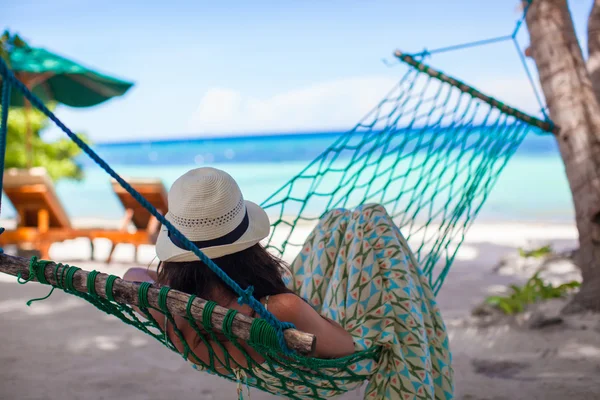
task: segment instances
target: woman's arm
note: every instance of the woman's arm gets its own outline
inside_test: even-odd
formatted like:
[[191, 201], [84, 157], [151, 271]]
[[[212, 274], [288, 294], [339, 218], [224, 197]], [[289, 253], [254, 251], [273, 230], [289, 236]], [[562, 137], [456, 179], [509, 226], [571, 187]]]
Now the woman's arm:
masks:
[[321, 358], [337, 358], [353, 354], [355, 350], [355, 346], [352, 336], [347, 332], [338, 324], [324, 318], [320, 315], [307, 303], [295, 295], [291, 294], [280, 294], [270, 298], [268, 304], [268, 308], [279, 320], [293, 323], [298, 330], [315, 335], [317, 339], [314, 357]]

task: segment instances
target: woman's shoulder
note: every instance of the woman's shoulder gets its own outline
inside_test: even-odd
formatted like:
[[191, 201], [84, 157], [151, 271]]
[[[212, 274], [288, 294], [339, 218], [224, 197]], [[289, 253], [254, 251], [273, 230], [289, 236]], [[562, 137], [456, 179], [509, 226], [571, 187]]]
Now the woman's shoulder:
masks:
[[313, 309], [305, 301], [298, 296], [292, 293], [283, 293], [280, 294], [269, 296], [266, 303], [268, 311], [274, 314], [279, 319], [290, 321], [295, 320], [299, 313], [305, 311], [307, 307]]

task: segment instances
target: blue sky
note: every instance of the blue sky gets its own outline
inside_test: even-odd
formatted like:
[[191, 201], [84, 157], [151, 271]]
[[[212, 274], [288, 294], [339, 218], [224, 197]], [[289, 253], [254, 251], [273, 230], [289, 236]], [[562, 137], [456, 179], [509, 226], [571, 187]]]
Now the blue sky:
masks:
[[[20, 33], [33, 46], [45, 47], [103, 72], [134, 81], [136, 85], [123, 97], [89, 109], [58, 108], [57, 114], [72, 129], [87, 133], [95, 142], [217, 135], [347, 129], [352, 126], [400, 77], [403, 66], [390, 67], [383, 63], [397, 49], [412, 52], [497, 36], [509, 34], [520, 15], [516, 1], [432, 0], [415, 1], [351, 0], [158, 1], [4, 0], [2, 14], [9, 30]], [[428, 60], [432, 65], [479, 87], [493, 95], [532, 112], [538, 109], [516, 52], [511, 42], [438, 55]], [[571, 7], [578, 32], [583, 37], [591, 0], [571, 0]], [[527, 35], [524, 29], [519, 36], [520, 43], [527, 45]]]

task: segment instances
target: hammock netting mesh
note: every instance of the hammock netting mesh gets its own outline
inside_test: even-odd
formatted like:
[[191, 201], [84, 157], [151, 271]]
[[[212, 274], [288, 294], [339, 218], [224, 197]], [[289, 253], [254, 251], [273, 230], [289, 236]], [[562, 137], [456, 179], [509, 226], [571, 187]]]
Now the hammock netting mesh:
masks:
[[[270, 215], [276, 215], [267, 248], [283, 257], [293, 257], [320, 216], [334, 208], [347, 208], [370, 202], [383, 204], [409, 241], [434, 291], [439, 290], [469, 226], [479, 211], [504, 166], [529, 131], [548, 129], [548, 124], [526, 115], [478, 92], [465, 84], [431, 69], [409, 56], [398, 54], [407, 71], [391, 92], [351, 131], [341, 136], [319, 156], [262, 204]], [[169, 288], [162, 288], [158, 297], [159, 310], [165, 314], [184, 345], [183, 357], [216, 375], [291, 398], [300, 398], [299, 387], [306, 394], [318, 399], [317, 389], [329, 389], [332, 396], [345, 391], [340, 386], [355, 381], [362, 381], [367, 377], [356, 373], [358, 362], [378, 359], [381, 349], [373, 348], [342, 359], [322, 360], [283, 351], [280, 340], [282, 327], [269, 319], [258, 318], [253, 321], [248, 344], [264, 358], [264, 363], [255, 361], [231, 330], [236, 311], [230, 310], [221, 327], [214, 327], [210, 319], [216, 303], [202, 301], [204, 310], [202, 320], [194, 319], [190, 310], [197, 298], [189, 295], [187, 311], [182, 314], [209, 350], [208, 360], [202, 360], [191, 351], [167, 306]], [[28, 279], [52, 285], [86, 300], [98, 308], [143, 331], [179, 353], [174, 344], [148, 312], [151, 307], [147, 299], [150, 284], [141, 284], [132, 296], [146, 318], [140, 318], [129, 304], [114, 301], [112, 285], [117, 278], [111, 275], [100, 292], [95, 286], [98, 272], [85, 273], [75, 267], [32, 259]], [[223, 335], [244, 354], [246, 362], [241, 366], [222, 345]], [[6, 131], [6, 82], [11, 83], [9, 70], [4, 69], [3, 126]], [[77, 290], [73, 282], [84, 278], [86, 290]], [[26, 94], [27, 90], [12, 80], [13, 85]], [[237, 373], [240, 369], [245, 372], [243, 380]], [[68, 131], [59, 121], [53, 119], [63, 130]], [[33, 101], [34, 106], [43, 109], [43, 105]]]
[[[474, 96], [475, 90], [416, 61], [411, 56], [402, 56], [403, 60], [412, 64], [392, 91], [351, 131], [343, 135], [302, 171], [261, 205], [270, 213], [278, 215], [268, 245], [279, 254], [296, 254], [308, 232], [303, 227], [311, 226], [322, 216], [311, 213], [310, 203], [326, 204], [323, 213], [338, 207], [349, 208], [371, 202], [383, 204], [413, 248], [434, 292], [438, 292], [468, 228], [481, 208], [503, 168], [534, 124], [541, 126], [545, 125], [493, 99], [488, 102]], [[515, 112], [525, 119], [515, 118]]]

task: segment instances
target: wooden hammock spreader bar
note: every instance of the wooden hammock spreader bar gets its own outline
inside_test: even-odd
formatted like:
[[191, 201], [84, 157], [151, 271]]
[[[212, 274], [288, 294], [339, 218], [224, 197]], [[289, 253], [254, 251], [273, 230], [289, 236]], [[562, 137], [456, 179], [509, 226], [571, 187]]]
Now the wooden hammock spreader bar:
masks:
[[469, 85], [432, 68], [425, 64], [417, 60], [411, 55], [398, 50], [394, 53], [397, 58], [418, 70], [427, 74], [430, 76], [457, 88], [463, 92], [481, 100], [506, 114], [514, 117], [528, 124], [539, 128], [543, 130], [554, 134], [558, 133], [558, 127], [550, 122], [540, 120], [506, 104], [492, 97], [486, 95]]
[[[316, 336], [293, 329], [286, 329], [283, 334], [289, 348], [303, 355], [309, 356], [313, 354], [316, 343]], [[139, 306], [138, 297], [138, 291], [140, 284], [120, 279], [114, 280], [112, 295], [116, 302]], [[0, 253], [0, 271], [17, 277], [19, 273], [23, 279], [29, 279], [29, 269], [30, 259]], [[171, 314], [180, 316], [185, 318], [187, 315], [186, 311], [189, 295], [175, 290], [170, 290], [166, 301], [167, 307]], [[238, 338], [245, 341], [250, 340], [250, 328], [255, 319], [238, 313], [235, 317], [232, 324], [232, 333]], [[228, 309], [216, 305], [211, 315], [212, 329], [221, 333], [223, 321]], [[88, 271], [78, 270], [73, 277], [73, 286], [79, 293], [88, 293], [87, 284]], [[191, 313], [195, 320], [202, 321], [203, 312], [207, 301], [197, 297], [192, 302]], [[100, 272], [95, 279], [95, 286], [97, 295], [102, 298], [107, 299], [106, 292], [106, 281], [109, 275]], [[148, 291], [148, 305], [160, 310], [158, 298], [160, 288], [151, 287]], [[51, 285], [57, 285], [54, 275], [55, 263], [50, 263], [45, 266], [44, 276]], [[32, 280], [37, 281], [34, 276]]]

